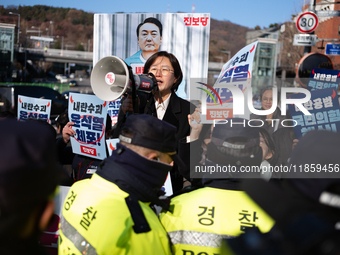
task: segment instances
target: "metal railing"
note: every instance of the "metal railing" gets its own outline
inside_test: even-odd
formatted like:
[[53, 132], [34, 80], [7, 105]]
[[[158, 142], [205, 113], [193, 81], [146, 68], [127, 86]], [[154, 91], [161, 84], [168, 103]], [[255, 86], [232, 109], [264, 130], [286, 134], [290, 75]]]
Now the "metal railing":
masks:
[[53, 89], [59, 92], [59, 93], [63, 93], [64, 91], [68, 91], [70, 88], [69, 84], [51, 83], [29, 83], [21, 82], [23, 83], [7, 82], [0, 82], [0, 85], [14, 85], [31, 86], [35, 86], [48, 87]]
[[[26, 48], [26, 49], [28, 53], [43, 54], [49, 56], [58, 56], [66, 58], [70, 58], [89, 59], [93, 59], [93, 52], [80, 51], [60, 49], [53, 49], [49, 48], [46, 50], [42, 48]], [[19, 52], [24, 52], [25, 50], [25, 48], [24, 47], [20, 47], [19, 50]]]

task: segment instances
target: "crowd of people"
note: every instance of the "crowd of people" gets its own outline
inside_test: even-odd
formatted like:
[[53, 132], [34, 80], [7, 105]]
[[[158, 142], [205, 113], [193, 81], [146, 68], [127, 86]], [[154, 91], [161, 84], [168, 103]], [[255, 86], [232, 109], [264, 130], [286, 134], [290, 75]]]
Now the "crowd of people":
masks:
[[[265, 125], [261, 127], [234, 126], [230, 122], [213, 125], [201, 123], [200, 110], [193, 104], [178, 97], [175, 92], [182, 80], [182, 72], [177, 58], [169, 52], [159, 51], [148, 58], [144, 67], [144, 74], [152, 73], [157, 81], [158, 89], [153, 94], [139, 95], [139, 114], [126, 114], [134, 111], [131, 96], [126, 95], [122, 101], [117, 123], [111, 128], [110, 117], [106, 125], [106, 138], [119, 138], [117, 148], [102, 161], [73, 154], [68, 141], [75, 133], [66, 113], [57, 118], [57, 131], [46, 122], [34, 121], [19, 122], [5, 114], [0, 121], [1, 161], [0, 168], [0, 254], [44, 254], [44, 249], [38, 244], [39, 236], [49, 223], [53, 212], [53, 204], [58, 185], [69, 185], [70, 189], [63, 204], [59, 231], [58, 254], [179, 254], [183, 255], [212, 254], [336, 254], [340, 253], [339, 236], [340, 180], [335, 174], [330, 178], [320, 177], [316, 172], [301, 176], [288, 175], [284, 173], [244, 172], [243, 168], [256, 166], [259, 170], [272, 166], [313, 164], [339, 171], [340, 135], [329, 131], [311, 131], [297, 141], [292, 128], [275, 126], [266, 120], [281, 117], [278, 107], [271, 116], [263, 116]], [[265, 88], [262, 92], [262, 109], [271, 109], [272, 88]], [[173, 196], [165, 196], [162, 187], [170, 171]], [[194, 175], [195, 169], [219, 169], [224, 167], [234, 170], [218, 173], [204, 172], [200, 175]], [[239, 123], [245, 120], [241, 118], [230, 119]]]

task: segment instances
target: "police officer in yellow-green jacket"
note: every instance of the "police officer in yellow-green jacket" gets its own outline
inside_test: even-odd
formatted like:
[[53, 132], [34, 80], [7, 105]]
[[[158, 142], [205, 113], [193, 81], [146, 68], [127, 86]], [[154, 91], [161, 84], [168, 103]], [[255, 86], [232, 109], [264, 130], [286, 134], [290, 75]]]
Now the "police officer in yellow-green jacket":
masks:
[[76, 182], [71, 188], [65, 200], [60, 223], [59, 254], [171, 254], [169, 241], [166, 233], [150, 204], [155, 204], [167, 211], [168, 205], [158, 199], [157, 195], [165, 181], [168, 173], [172, 167], [170, 163], [174, 161], [178, 164], [183, 164], [177, 156], [176, 151], [175, 127], [150, 115], [140, 114], [142, 115], [132, 115], [128, 117], [119, 137], [120, 141], [115, 151], [100, 164], [99, 168], [92, 178]]
[[247, 173], [241, 172], [247, 167], [255, 166], [259, 167], [263, 159], [259, 139], [259, 129], [250, 127], [243, 127], [243, 125], [231, 125], [232, 121], [242, 123], [244, 119], [234, 118], [222, 124], [216, 124], [213, 131], [211, 140], [207, 148], [207, 158], [204, 165], [192, 166], [191, 171], [197, 171], [193, 175], [197, 178], [202, 177], [203, 187], [171, 198], [170, 211], [162, 212], [159, 217], [171, 240], [173, 254], [187, 255], [220, 254], [221, 239], [233, 238], [243, 233], [248, 229], [256, 227], [263, 232], [268, 232], [272, 227], [274, 223], [273, 219], [264, 212], [245, 192], [240, 189], [242, 178], [261, 178], [261, 173]]

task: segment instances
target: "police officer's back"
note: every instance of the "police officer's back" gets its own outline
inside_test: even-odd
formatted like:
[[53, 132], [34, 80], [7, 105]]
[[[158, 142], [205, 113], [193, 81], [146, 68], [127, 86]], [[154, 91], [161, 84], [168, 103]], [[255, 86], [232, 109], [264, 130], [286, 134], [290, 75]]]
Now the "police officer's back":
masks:
[[66, 254], [72, 253], [79, 254], [89, 251], [98, 254], [170, 254], [170, 248], [167, 235], [150, 205], [150, 202], [167, 209], [168, 205], [158, 199], [157, 195], [165, 181], [167, 175], [171, 168], [170, 164], [173, 159], [179, 163], [176, 153], [175, 127], [150, 115], [131, 115], [125, 123], [120, 136], [120, 142], [111, 156], [104, 160], [95, 174], [89, 179], [79, 181], [72, 186], [64, 204], [60, 229], [59, 254]]
[[[247, 229], [256, 227], [265, 232], [269, 231], [273, 224], [273, 220], [241, 189], [240, 185], [242, 178], [259, 177], [258, 173], [253, 174], [249, 173], [242, 173], [242, 167], [253, 166], [260, 166], [262, 159], [262, 151], [259, 145], [259, 132], [257, 128], [230, 126], [229, 121], [228, 124], [217, 124], [213, 130], [211, 142], [208, 144], [207, 153], [207, 159], [204, 166], [199, 166], [192, 168], [202, 172], [204, 187], [187, 193], [182, 194], [171, 199], [170, 212], [162, 212], [160, 216], [161, 221], [171, 239], [172, 248], [173, 254], [200, 254], [218, 254], [222, 238], [233, 238], [241, 234]], [[239, 123], [243, 120], [237, 119], [232, 119]]]

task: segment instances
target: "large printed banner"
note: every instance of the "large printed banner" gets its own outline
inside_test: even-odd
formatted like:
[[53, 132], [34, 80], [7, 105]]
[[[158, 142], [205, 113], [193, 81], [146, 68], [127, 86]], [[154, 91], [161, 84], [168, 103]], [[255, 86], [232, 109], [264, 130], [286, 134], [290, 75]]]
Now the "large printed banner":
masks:
[[340, 81], [340, 71], [338, 70], [323, 69], [317, 68], [313, 68], [315, 69], [312, 69], [311, 73], [307, 87], [310, 91], [312, 91], [320, 89], [333, 88], [334, 88], [336, 92]]
[[72, 127], [76, 133], [75, 137], [71, 137], [71, 142], [73, 153], [79, 154], [98, 159], [102, 159], [106, 158], [105, 133], [105, 129], [107, 113], [107, 102], [102, 100], [95, 96], [76, 93], [70, 93], [68, 110], [69, 114], [69, 120], [76, 124]]
[[[198, 82], [192, 85], [191, 92], [192, 98], [201, 102], [202, 112], [201, 120], [205, 123], [211, 123], [215, 120], [221, 120], [238, 116], [248, 119], [250, 115], [247, 105], [247, 100], [246, 93], [247, 89], [251, 87], [251, 76], [253, 61], [257, 46], [257, 42], [248, 45], [243, 48], [236, 54], [224, 65], [214, 86], [210, 86], [202, 82]], [[238, 94], [244, 99], [242, 103], [244, 111], [240, 114], [235, 114], [236, 108], [240, 108], [240, 105], [235, 104], [241, 102], [241, 100], [235, 100], [240, 99], [235, 93], [230, 90], [230, 86], [234, 86], [242, 94]]]
[[[289, 104], [288, 107], [293, 120], [295, 120], [297, 124], [294, 128], [294, 132], [297, 139], [298, 139], [309, 131], [312, 130], [323, 130], [323, 129], [331, 131], [336, 132], [340, 131], [340, 113], [338, 97], [335, 88], [330, 88], [326, 89], [318, 90], [311, 91], [311, 98], [308, 102], [303, 104], [306, 109], [312, 114], [310, 115], [306, 115], [301, 112], [299, 108], [294, 105]], [[298, 98], [304, 98], [305, 94], [299, 93], [297, 94], [290, 95], [287, 97], [291, 99]]]
[[183, 72], [183, 81], [179, 87], [177, 94], [183, 98], [189, 98], [189, 92], [190, 78], [207, 78], [208, 72], [209, 43], [210, 23], [210, 13], [165, 13], [161, 14], [151, 13], [135, 13], [133, 14], [94, 14], [94, 39], [93, 62], [94, 66], [101, 58], [113, 55], [121, 58], [132, 67], [134, 73], [139, 74], [143, 72], [144, 63], [150, 56], [149, 52], [156, 51], [167, 51], [175, 55], [179, 61]]
[[19, 121], [24, 121], [30, 118], [43, 120], [49, 123], [50, 121], [51, 104], [51, 100], [47, 99], [41, 99], [30, 97], [19, 95], [18, 96], [18, 112], [17, 116]]

